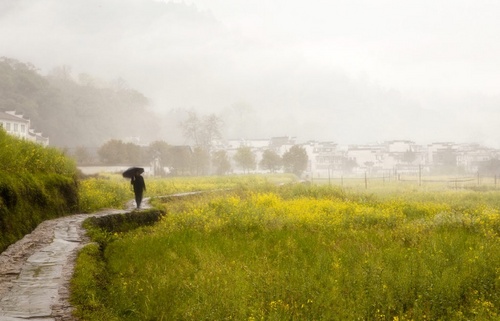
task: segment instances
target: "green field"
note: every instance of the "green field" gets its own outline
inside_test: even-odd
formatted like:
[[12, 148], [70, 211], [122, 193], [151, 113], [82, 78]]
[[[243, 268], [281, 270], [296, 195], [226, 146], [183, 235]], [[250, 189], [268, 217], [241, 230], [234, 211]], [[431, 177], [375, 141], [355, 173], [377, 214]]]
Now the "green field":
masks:
[[[76, 315], [88, 320], [500, 320], [500, 191], [483, 192], [387, 184], [369, 192], [326, 185], [288, 184], [279, 186], [260, 177], [244, 183], [218, 188], [199, 178], [203, 190], [218, 190], [180, 199], [158, 198], [152, 203], [167, 214], [156, 225], [123, 232], [104, 232], [92, 227], [90, 233], [100, 244], [86, 247], [80, 255], [72, 287], [73, 303], [77, 305]], [[176, 183], [179, 190], [183, 183]], [[157, 184], [168, 184], [168, 180]]]

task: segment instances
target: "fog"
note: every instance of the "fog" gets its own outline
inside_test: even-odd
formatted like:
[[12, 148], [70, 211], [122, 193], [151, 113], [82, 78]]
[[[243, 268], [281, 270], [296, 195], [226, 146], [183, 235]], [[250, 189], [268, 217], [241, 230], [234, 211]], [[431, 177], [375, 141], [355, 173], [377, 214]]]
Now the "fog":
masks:
[[152, 110], [165, 114], [178, 108], [195, 109], [201, 114], [219, 113], [225, 121], [225, 138], [264, 138], [272, 136], [296, 136], [298, 141], [327, 140], [341, 144], [362, 143], [405, 138], [422, 144], [437, 141], [474, 142], [493, 147], [500, 147], [500, 32], [500, 1], [427, 0], [415, 1], [381, 0], [316, 0], [306, 1], [290, 0], [242, 1], [202, 0], [166, 2], [147, 0], [0, 0], [0, 55], [32, 63], [44, 74], [61, 65], [71, 66], [74, 75], [85, 73], [104, 79], [124, 79], [129, 87], [139, 90], [150, 99]]

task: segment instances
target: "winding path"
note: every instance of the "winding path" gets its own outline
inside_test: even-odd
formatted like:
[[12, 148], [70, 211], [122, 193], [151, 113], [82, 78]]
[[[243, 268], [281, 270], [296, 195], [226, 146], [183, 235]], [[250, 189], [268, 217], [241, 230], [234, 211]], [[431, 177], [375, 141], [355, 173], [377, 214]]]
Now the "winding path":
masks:
[[[7, 248], [0, 256], [0, 321], [16, 321], [28, 319], [34, 321], [63, 321], [76, 320], [72, 316], [72, 308], [69, 302], [69, 285], [78, 251], [89, 242], [81, 223], [87, 218], [93, 216], [103, 216], [128, 212], [124, 210], [106, 210], [93, 214], [77, 214], [43, 222], [32, 232], [19, 241]], [[133, 202], [129, 202], [127, 208], [133, 209]], [[145, 199], [145, 207], [148, 207], [148, 199]]]

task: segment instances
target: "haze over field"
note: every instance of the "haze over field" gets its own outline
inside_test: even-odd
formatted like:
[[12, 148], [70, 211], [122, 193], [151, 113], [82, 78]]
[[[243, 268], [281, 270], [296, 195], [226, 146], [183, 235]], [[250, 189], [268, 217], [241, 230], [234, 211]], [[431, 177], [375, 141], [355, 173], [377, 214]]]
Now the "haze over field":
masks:
[[291, 0], [243, 1], [201, 0], [166, 2], [150, 0], [0, 0], [0, 55], [32, 63], [44, 74], [59, 66], [70, 66], [74, 77], [84, 73], [107, 80], [122, 79], [131, 87], [145, 94], [150, 100], [152, 110], [167, 114], [178, 108], [195, 109], [201, 114], [219, 113], [225, 121], [225, 138], [258, 138], [289, 135], [300, 139], [332, 140], [341, 144], [358, 143], [395, 139], [409, 139], [421, 143], [436, 141], [475, 142], [500, 148], [500, 21], [500, 2], [492, 0], [463, 1], [439, 0], [406, 1], [390, 0], [319, 0], [305, 1]]

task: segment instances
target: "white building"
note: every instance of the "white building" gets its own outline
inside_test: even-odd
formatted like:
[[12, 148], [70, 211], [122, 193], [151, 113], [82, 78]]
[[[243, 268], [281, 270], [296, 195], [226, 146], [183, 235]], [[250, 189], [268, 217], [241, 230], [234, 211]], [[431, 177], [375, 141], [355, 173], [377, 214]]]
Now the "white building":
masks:
[[357, 168], [354, 170], [360, 172], [358, 173], [369, 171], [367, 172], [371, 172], [374, 170], [383, 168], [384, 160], [384, 151], [385, 147], [379, 144], [371, 144], [369, 145], [352, 145], [348, 147], [347, 156], [348, 158], [356, 163]]
[[30, 120], [25, 118], [14, 111], [6, 111], [4, 112], [0, 111], [0, 126], [9, 134], [16, 137], [38, 143], [46, 147], [49, 143], [49, 139], [47, 137], [43, 137], [42, 134], [31, 129], [31, 125]]
[[310, 141], [301, 146], [306, 150], [309, 161], [309, 166], [306, 171], [314, 173], [314, 178], [323, 178], [328, 177], [331, 175], [342, 175], [344, 166], [347, 159], [346, 152], [338, 148], [337, 144], [333, 142], [326, 142]]

